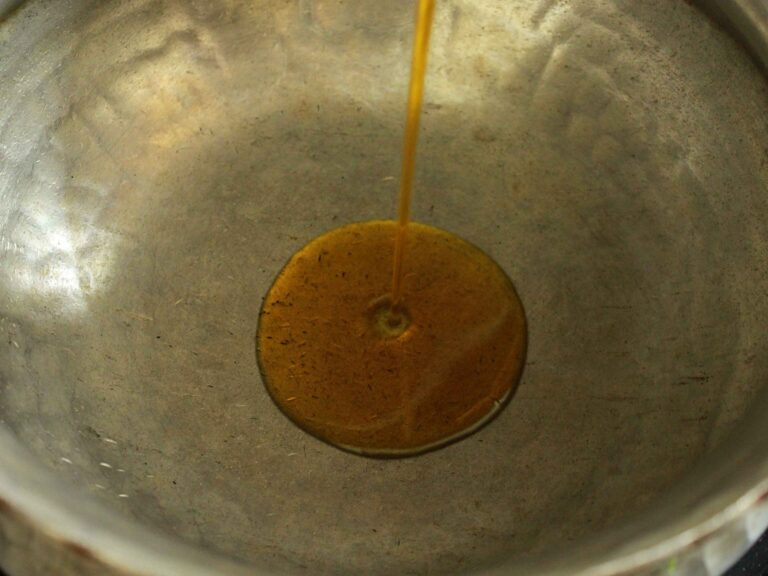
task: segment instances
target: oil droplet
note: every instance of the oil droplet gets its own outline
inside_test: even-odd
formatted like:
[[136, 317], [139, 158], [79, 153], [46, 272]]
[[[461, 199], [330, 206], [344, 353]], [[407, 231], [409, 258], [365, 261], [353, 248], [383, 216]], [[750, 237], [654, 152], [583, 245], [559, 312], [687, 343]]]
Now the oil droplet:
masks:
[[381, 288], [389, 285], [397, 224], [391, 220], [349, 224], [319, 236], [294, 255], [280, 273], [263, 302], [257, 337], [258, 360], [265, 385], [278, 407], [301, 428], [338, 447], [367, 455], [390, 456], [409, 455], [435, 448], [471, 433], [495, 415], [515, 389], [523, 365], [526, 345], [526, 324], [522, 305], [505, 271], [478, 248], [448, 232], [420, 224], [408, 224], [408, 250], [403, 261], [402, 296], [395, 306]]

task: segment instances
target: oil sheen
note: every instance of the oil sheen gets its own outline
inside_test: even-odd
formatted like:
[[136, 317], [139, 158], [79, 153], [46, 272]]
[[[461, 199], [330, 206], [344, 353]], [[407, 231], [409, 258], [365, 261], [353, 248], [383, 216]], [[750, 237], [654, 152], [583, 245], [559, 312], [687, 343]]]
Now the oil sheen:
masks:
[[298, 426], [335, 445], [368, 454], [394, 455], [427, 450], [469, 433], [493, 415], [510, 395], [521, 371], [525, 349], [525, 322], [523, 308], [508, 277], [497, 264], [477, 248], [458, 237], [435, 228], [413, 223], [409, 224], [409, 247], [403, 268], [402, 305], [394, 305], [382, 288], [388, 285], [396, 224], [392, 221], [373, 221], [340, 227], [314, 240], [293, 256], [276, 279], [263, 305], [258, 338], [260, 364], [267, 388], [277, 404]]
[[469, 434], [491, 419], [511, 396], [522, 372], [526, 346], [526, 327], [523, 307], [509, 278], [499, 266], [481, 250], [451, 233], [410, 221], [411, 194], [434, 0], [420, 0], [415, 34], [402, 163], [398, 220], [349, 224], [316, 238], [293, 256], [279, 274], [263, 302], [257, 335], [257, 355], [262, 377], [272, 398], [287, 416], [306, 431], [341, 448], [368, 455], [390, 456], [411, 455], [435, 448]]

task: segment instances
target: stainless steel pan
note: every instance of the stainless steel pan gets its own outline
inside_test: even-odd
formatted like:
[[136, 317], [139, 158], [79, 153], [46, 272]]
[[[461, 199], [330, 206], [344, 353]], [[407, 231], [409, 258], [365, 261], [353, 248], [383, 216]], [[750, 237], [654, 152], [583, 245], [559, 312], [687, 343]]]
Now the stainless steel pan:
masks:
[[413, 14], [412, 0], [122, 0], [29, 0], [15, 7], [5, 0], [0, 28], [0, 563], [13, 575], [393, 574], [713, 574], [721, 572], [768, 524], [768, 103], [765, 75], [768, 10], [761, 0], [710, 1], [706, 6], [671, 0], [444, 0], [438, 3], [416, 186], [415, 218], [451, 230], [485, 249], [515, 279], [531, 326], [528, 361], [518, 393], [497, 421], [459, 444], [416, 458], [384, 462], [345, 454], [306, 435], [279, 414], [262, 387], [255, 360], [254, 337], [260, 300], [286, 259], [309, 239], [341, 223], [393, 215]]

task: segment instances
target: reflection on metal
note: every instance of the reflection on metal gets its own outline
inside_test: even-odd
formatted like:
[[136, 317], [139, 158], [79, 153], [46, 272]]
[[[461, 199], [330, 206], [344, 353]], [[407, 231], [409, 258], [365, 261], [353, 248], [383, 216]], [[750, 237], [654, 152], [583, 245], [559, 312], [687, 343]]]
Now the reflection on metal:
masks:
[[[261, 299], [285, 260], [308, 240], [341, 223], [393, 216], [413, 10], [412, 0], [330, 1], [30, 0], [0, 24], [0, 557], [20, 573], [229, 574], [225, 554], [248, 564], [247, 572], [449, 573], [496, 567], [504, 573], [604, 574], [648, 568], [716, 572], [758, 532], [767, 519], [756, 502], [768, 489], [767, 331], [768, 223], [765, 78], [737, 44], [688, 2], [582, 0], [440, 0], [435, 22], [414, 209], [414, 218], [450, 230], [482, 247], [516, 279], [531, 327], [529, 361], [518, 394], [500, 419], [465, 442], [407, 462], [374, 462], [327, 448], [298, 430], [277, 412], [259, 383], [252, 343]], [[760, 55], [766, 34], [759, 1], [719, 2]]]

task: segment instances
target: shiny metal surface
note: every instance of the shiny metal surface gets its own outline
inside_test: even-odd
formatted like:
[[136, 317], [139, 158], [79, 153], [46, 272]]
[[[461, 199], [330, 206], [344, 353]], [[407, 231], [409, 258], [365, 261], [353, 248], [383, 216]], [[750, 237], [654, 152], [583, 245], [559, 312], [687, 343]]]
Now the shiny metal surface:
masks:
[[[430, 65], [414, 218], [456, 232], [486, 250], [515, 280], [531, 324], [528, 361], [517, 396], [494, 423], [469, 439], [432, 454], [403, 461], [375, 461], [340, 452], [299, 431], [272, 406], [258, 376], [253, 346], [260, 301], [284, 261], [309, 239], [341, 223], [393, 215], [413, 2], [302, 0], [288, 1], [30, 0], [0, 23], [0, 565], [22, 574], [369, 573], [618, 573], [633, 571], [719, 572], [768, 520], [760, 500], [768, 491], [767, 245], [768, 111], [765, 78], [737, 42], [690, 4], [681, 2], [444, 0], [438, 7]], [[726, 8], [765, 38], [746, 0]]]
[[742, 41], [747, 49], [751, 51], [759, 65], [763, 66], [764, 70], [768, 68], [768, 4], [760, 0], [734, 0], [729, 2], [718, 0], [700, 0], [699, 4], [712, 15], [727, 26], [736, 38]]

